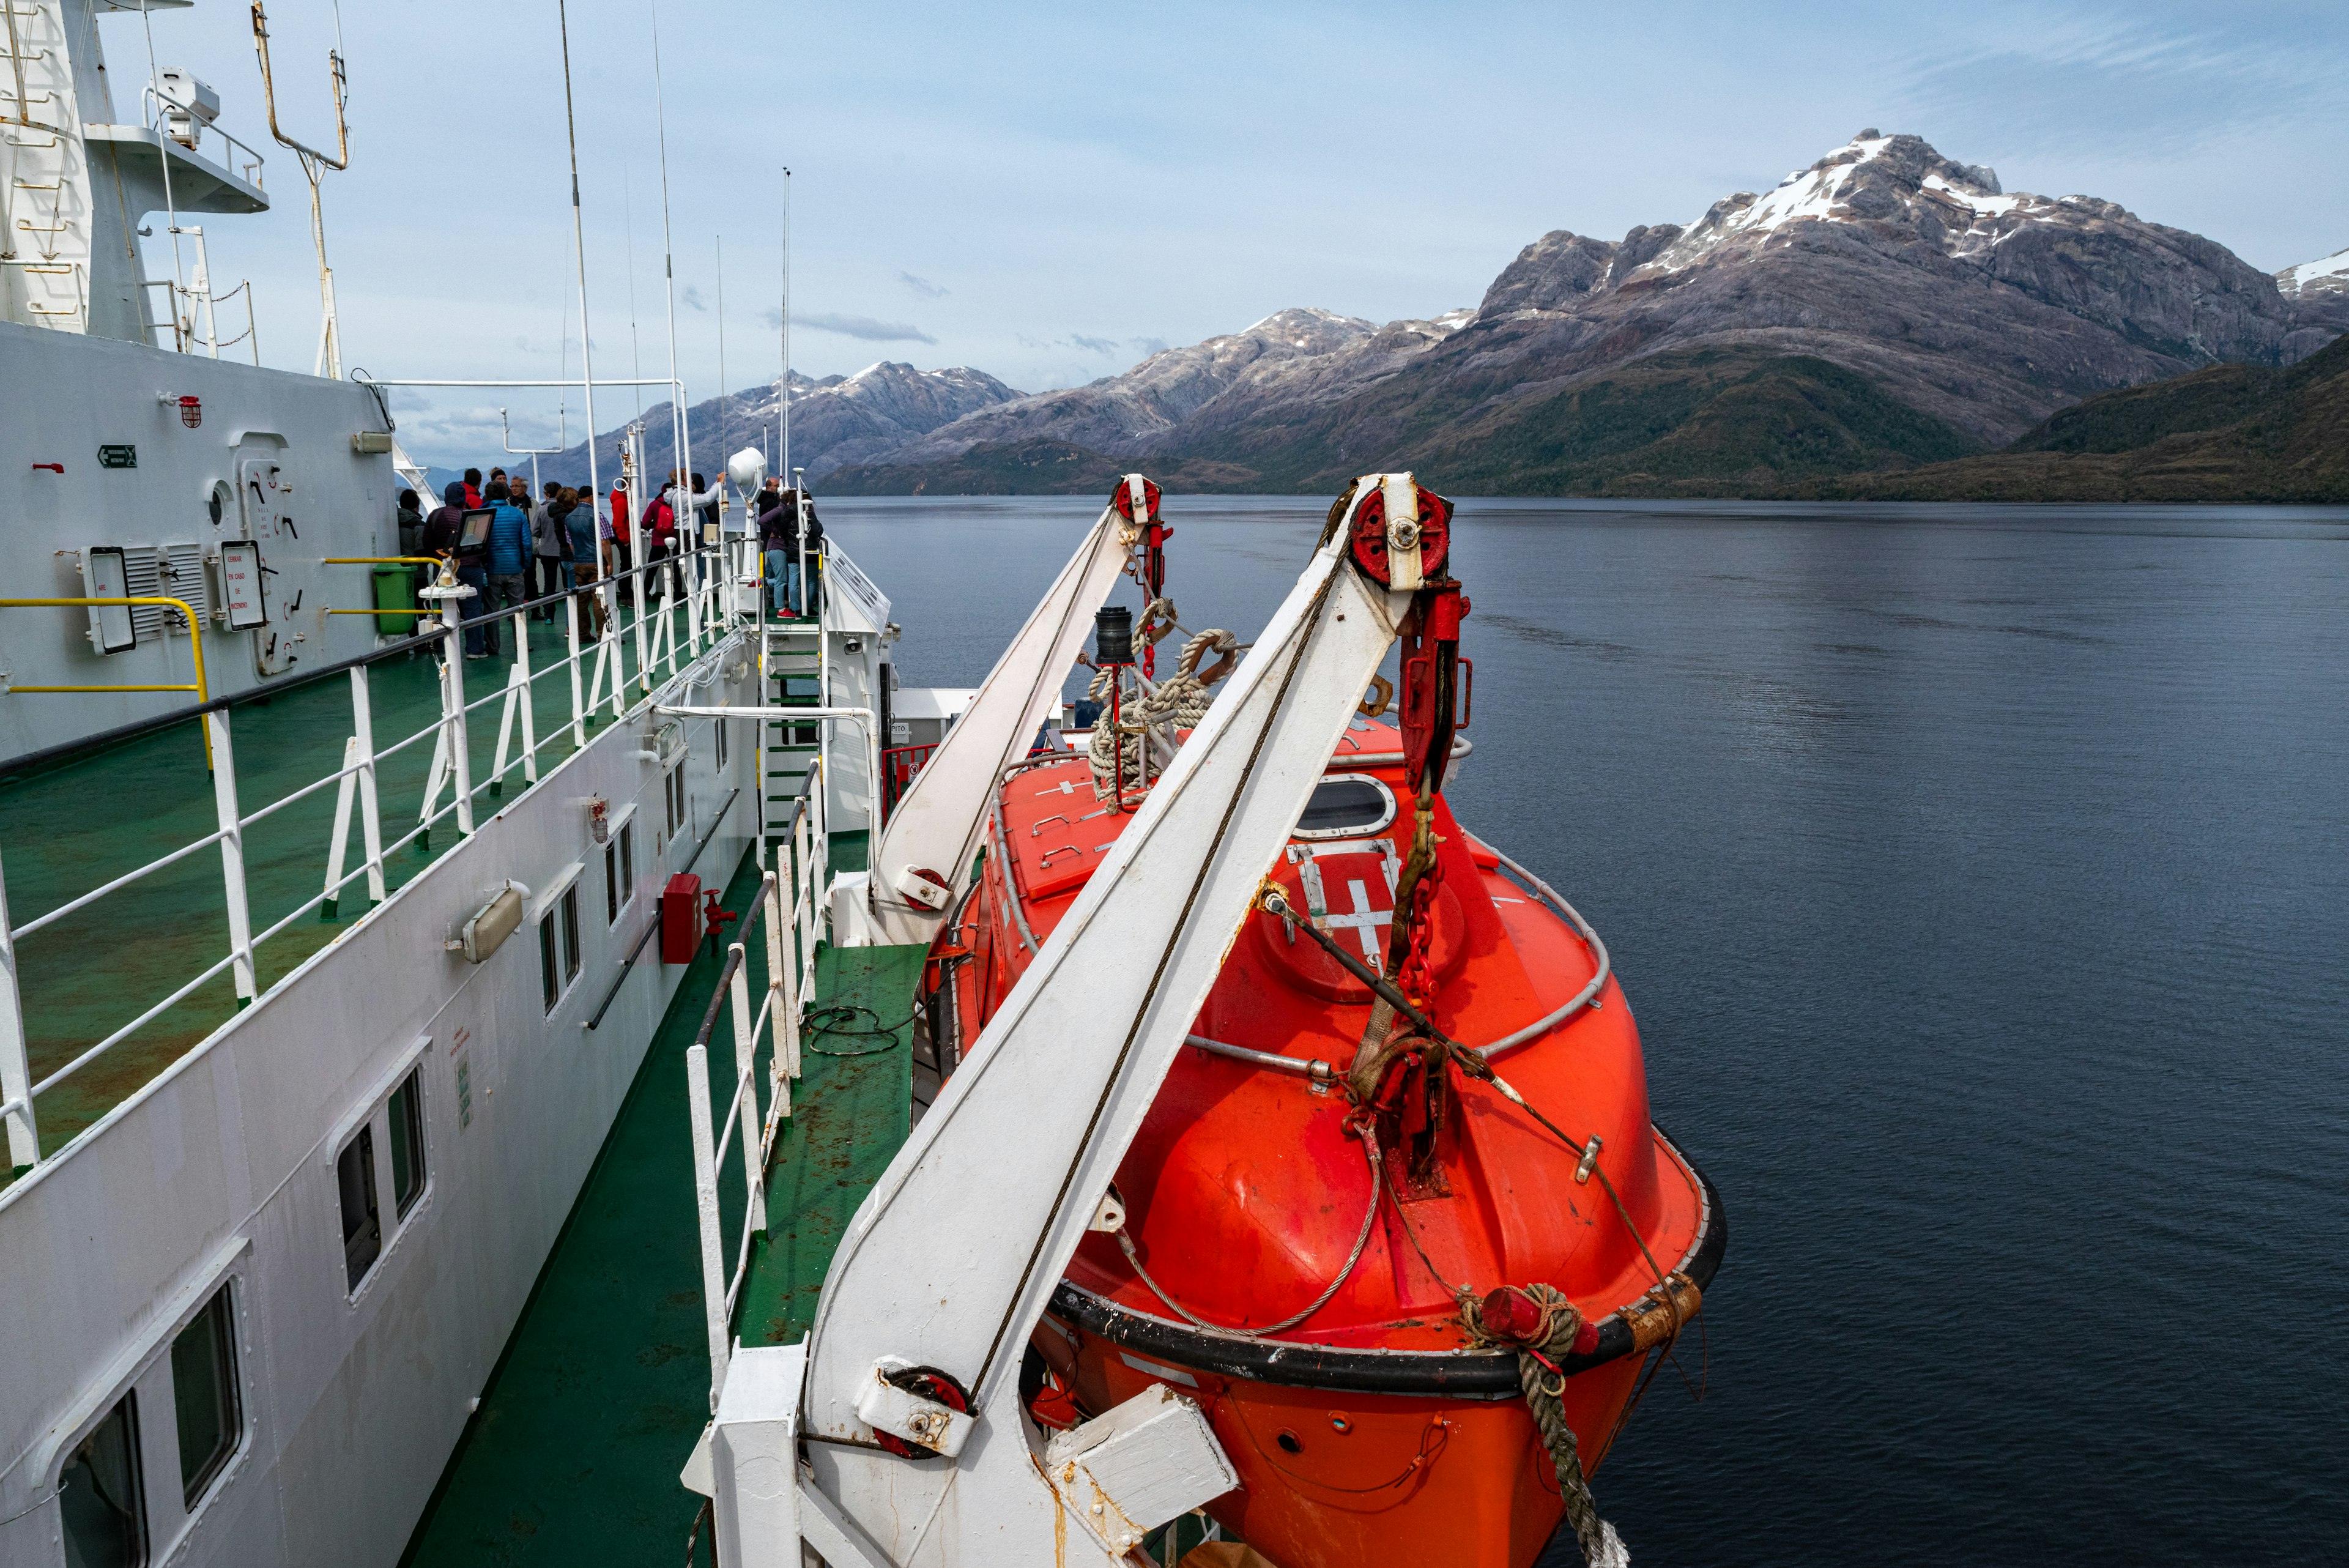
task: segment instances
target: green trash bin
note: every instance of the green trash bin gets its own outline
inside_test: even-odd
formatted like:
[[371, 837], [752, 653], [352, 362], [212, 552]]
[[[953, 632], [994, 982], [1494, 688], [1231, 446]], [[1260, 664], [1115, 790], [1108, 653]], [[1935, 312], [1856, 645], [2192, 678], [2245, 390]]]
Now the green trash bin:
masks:
[[[417, 610], [419, 603], [415, 590], [414, 566], [383, 565], [372, 568], [373, 607], [378, 611]], [[406, 637], [417, 629], [422, 618], [415, 615], [378, 614], [375, 623], [378, 635]]]

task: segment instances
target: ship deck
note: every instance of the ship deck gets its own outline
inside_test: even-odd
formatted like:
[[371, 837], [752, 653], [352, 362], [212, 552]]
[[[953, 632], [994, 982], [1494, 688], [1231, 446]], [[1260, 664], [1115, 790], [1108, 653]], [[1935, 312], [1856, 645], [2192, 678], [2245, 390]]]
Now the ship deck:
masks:
[[[0, 840], [9, 846], [5, 869], [7, 919], [16, 928], [218, 828], [219, 817], [199, 722], [191, 722], [48, 763], [0, 769]], [[21, 940], [16, 955], [31, 1078], [37, 1084], [160, 1002], [229, 950], [220, 853], [208, 846]], [[354, 714], [349, 679], [337, 676], [236, 704], [230, 714], [240, 811], [246, 815], [340, 768]], [[36, 1099], [41, 1153], [48, 1158], [212, 1034], [237, 1008], [232, 980], [222, 972]], [[262, 933], [318, 897], [326, 881], [337, 791], [328, 786], [244, 828], [244, 860], [253, 931]], [[460, 840], [453, 817], [444, 815], [423, 837], [394, 852], [388, 846], [417, 826], [433, 750], [429, 735], [378, 763], [388, 893], [409, 882]], [[518, 722], [502, 782], [491, 780], [513, 648], [509, 634], [500, 658], [460, 661], [469, 705], [468, 739], [479, 815], [524, 789]], [[440, 710], [437, 659], [420, 651], [380, 660], [367, 670], [374, 742], [381, 753], [431, 723]], [[533, 707], [541, 774], [572, 754], [571, 700], [561, 627], [532, 627]], [[255, 949], [257, 991], [261, 993], [349, 929], [368, 909], [365, 879], [344, 886], [335, 914], [302, 914]], [[346, 872], [364, 865], [359, 831], [352, 826]], [[626, 663], [634, 670], [633, 616], [623, 614]], [[63, 694], [16, 693], [5, 701], [72, 701]], [[589, 741], [612, 722], [608, 693]], [[0, 1162], [0, 1189], [23, 1174]]]
[[[677, 1561], [700, 1504], [678, 1476], [709, 1416], [709, 1366], [704, 1329], [689, 1146], [686, 1060], [720, 975], [720, 960], [706, 951], [687, 971], [521, 1319], [403, 1558], [404, 1568], [621, 1564]], [[823, 948], [807, 1008], [820, 1023], [827, 1007], [869, 1009], [840, 1019], [846, 1034], [808, 1033], [791, 1116], [776, 1142], [765, 1181], [770, 1231], [756, 1241], [736, 1319], [744, 1344], [788, 1343], [806, 1334], [833, 1251], [855, 1208], [908, 1135], [912, 1085], [912, 1007], [925, 948]], [[862, 869], [865, 846], [861, 835], [834, 836], [831, 870]], [[743, 909], [756, 891], [759, 871], [747, 858], [727, 887], [726, 906]], [[736, 1182], [721, 1181], [727, 1234], [737, 1233], [742, 1196]], [[753, 993], [766, 982], [762, 941], [747, 944]], [[722, 1106], [731, 1084], [713, 1081], [712, 1095]]]

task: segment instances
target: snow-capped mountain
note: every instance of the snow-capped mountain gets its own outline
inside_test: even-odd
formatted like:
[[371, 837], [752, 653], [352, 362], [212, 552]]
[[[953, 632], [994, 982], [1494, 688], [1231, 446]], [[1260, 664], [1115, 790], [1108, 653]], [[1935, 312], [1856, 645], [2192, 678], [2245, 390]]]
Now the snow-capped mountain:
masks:
[[2292, 306], [2297, 327], [2293, 345], [2303, 357], [2349, 329], [2349, 248], [2325, 257], [2289, 267], [2274, 275], [2281, 293]]
[[[994, 378], [967, 366], [923, 371], [907, 363], [884, 361], [850, 375], [812, 379], [793, 371], [791, 398], [791, 459], [813, 483], [844, 463], [864, 462], [895, 452], [931, 431], [982, 409], [1019, 400], [1026, 395]], [[730, 452], [765, 441], [781, 468], [781, 434], [776, 384], [772, 381], [690, 405], [688, 413], [694, 467], [712, 476], [721, 470]], [[664, 473], [675, 465], [669, 403], [666, 401], [646, 410], [645, 452], [648, 470]], [[544, 478], [582, 484], [588, 476], [585, 442], [543, 462]], [[622, 432], [616, 428], [598, 437], [603, 478], [612, 478]]]
[[1138, 453], [1159, 450], [1213, 408], [1325, 396], [1356, 383], [1449, 332], [1456, 319], [1442, 323], [1395, 323], [1384, 327], [1322, 309], [1293, 308], [1275, 313], [1237, 332], [1154, 354], [1125, 372], [1075, 388], [1037, 395], [967, 416], [891, 455], [892, 462], [926, 462], [958, 456], [975, 445], [1045, 439], [1066, 441], [1102, 452]]
[[[2292, 295], [2212, 240], [2149, 222], [2100, 198], [2007, 192], [1992, 170], [1948, 159], [1920, 139], [1869, 130], [1764, 192], [1737, 192], [1690, 223], [1643, 224], [1613, 242], [1557, 230], [1530, 244], [1495, 277], [1475, 311], [1383, 327], [1322, 311], [1286, 310], [1237, 334], [1155, 356], [1121, 377], [980, 410], [888, 455], [890, 466], [962, 457], [973, 449], [1048, 441], [1120, 457], [1195, 458], [1251, 472], [1268, 487], [1324, 488], [1350, 473], [1391, 464], [1448, 468], [1487, 491], [1633, 481], [1707, 483], [1707, 472], [1833, 472], [1944, 459], [2006, 441], [2081, 398], [2224, 362], [2287, 365], [2327, 343], [2349, 320], [2349, 293], [2331, 293], [2331, 261], [2300, 269]], [[844, 480], [868, 488], [892, 483], [888, 469], [862, 468]]]

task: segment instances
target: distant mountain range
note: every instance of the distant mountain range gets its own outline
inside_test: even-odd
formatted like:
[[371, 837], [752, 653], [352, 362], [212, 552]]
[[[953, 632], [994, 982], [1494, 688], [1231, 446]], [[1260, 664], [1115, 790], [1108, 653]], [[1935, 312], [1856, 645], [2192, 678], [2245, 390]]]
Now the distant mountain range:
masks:
[[[1031, 397], [978, 371], [879, 364], [850, 377], [792, 383], [793, 461], [830, 493], [1086, 493], [1138, 465], [1177, 489], [1319, 493], [1361, 472], [1407, 465], [1458, 494], [1763, 495], [1818, 493], [1849, 475], [1930, 471], [1948, 484], [1992, 469], [1952, 467], [2044, 431], [2052, 415], [2104, 394], [2231, 366], [2282, 372], [2349, 331], [2349, 251], [2270, 276], [2202, 236], [2147, 222], [2108, 201], [2005, 192], [1992, 170], [1948, 160], [1918, 137], [1866, 131], [1766, 192], [1728, 195], [1693, 223], [1642, 226], [1612, 242], [1556, 230], [1526, 247], [1470, 309], [1381, 325], [1311, 307], [1282, 310], [1240, 331], [1158, 353], [1120, 375]], [[772, 385], [734, 395], [723, 410], [735, 446], [776, 420]], [[716, 472], [720, 408], [716, 399], [691, 410], [697, 465]], [[651, 465], [668, 467], [666, 407], [647, 419]]]
[[[851, 375], [813, 379], [792, 373], [791, 401], [791, 461], [815, 483], [842, 464], [877, 459], [902, 449], [931, 431], [988, 408], [1026, 396], [984, 372], [966, 368], [923, 371], [905, 362], [882, 362]], [[782, 442], [775, 383], [770, 382], [688, 406], [688, 430], [694, 467], [714, 479], [732, 452], [764, 443], [780, 472]], [[662, 475], [676, 466], [671, 404], [667, 400], [646, 410], [644, 443], [647, 467]], [[585, 441], [540, 461], [543, 478], [579, 485], [589, 478]], [[617, 471], [616, 458], [625, 427], [615, 427], [597, 438], [600, 476], [607, 485]]]

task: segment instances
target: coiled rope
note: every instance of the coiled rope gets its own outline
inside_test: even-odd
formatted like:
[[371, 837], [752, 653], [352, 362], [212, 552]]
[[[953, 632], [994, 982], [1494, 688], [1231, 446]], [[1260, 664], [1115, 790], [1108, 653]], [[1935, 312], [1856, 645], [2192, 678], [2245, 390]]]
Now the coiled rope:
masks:
[[[1108, 799], [1116, 793], [1115, 777], [1123, 777], [1138, 788], [1145, 779], [1144, 762], [1150, 733], [1163, 724], [1170, 736], [1174, 730], [1196, 727], [1213, 702], [1210, 688], [1236, 665], [1238, 644], [1231, 631], [1213, 628], [1188, 638], [1169, 678], [1122, 707], [1118, 723], [1107, 722], [1107, 708], [1113, 683], [1121, 679], [1117, 666], [1098, 670], [1088, 688], [1089, 700], [1103, 704], [1103, 713], [1092, 729], [1088, 755], [1096, 799]], [[1163, 606], [1171, 627], [1174, 606], [1161, 598], [1144, 611], [1144, 626]], [[1212, 650], [1217, 660], [1203, 675], [1198, 669], [1202, 659]]]

